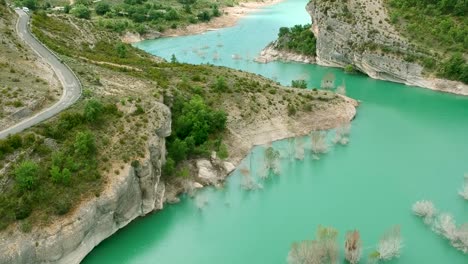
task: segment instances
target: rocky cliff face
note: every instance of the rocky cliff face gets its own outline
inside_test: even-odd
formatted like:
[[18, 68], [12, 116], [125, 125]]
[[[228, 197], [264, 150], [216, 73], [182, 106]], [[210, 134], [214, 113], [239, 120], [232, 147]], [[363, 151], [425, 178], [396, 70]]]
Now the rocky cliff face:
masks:
[[160, 181], [161, 167], [165, 160], [165, 137], [169, 136], [171, 131], [171, 120], [169, 108], [161, 106], [159, 126], [148, 141], [146, 158], [135, 168], [129, 165], [124, 168], [122, 173], [116, 177], [109, 179], [104, 191], [98, 197], [94, 197], [82, 203], [76, 210], [47, 228], [33, 229], [32, 232], [26, 234], [15, 230], [0, 240], [0, 263], [4, 264], [19, 263], [62, 263], [66, 264], [79, 263], [96, 245], [139, 216], [143, 216], [155, 210], [162, 209], [163, 205], [165, 189], [164, 183]]
[[419, 54], [415, 47], [402, 37], [398, 33], [390, 23], [383, 1], [356, 0], [333, 1], [327, 0], [311, 0], [306, 8], [312, 18], [313, 23], [312, 30], [317, 39], [317, 55], [316, 60], [319, 65], [337, 67], [343, 67], [351, 65], [373, 78], [392, 81], [442, 91], [468, 95], [468, 86], [460, 82], [451, 81], [423, 76], [423, 68], [418, 64], [407, 60], [409, 54]]

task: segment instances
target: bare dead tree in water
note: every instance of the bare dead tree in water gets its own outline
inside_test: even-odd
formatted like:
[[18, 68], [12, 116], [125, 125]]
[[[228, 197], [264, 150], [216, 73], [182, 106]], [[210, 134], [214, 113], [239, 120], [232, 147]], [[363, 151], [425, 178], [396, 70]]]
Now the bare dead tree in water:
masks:
[[459, 195], [463, 197], [466, 200], [468, 200], [468, 173], [464, 175], [464, 182], [462, 188], [459, 192]]
[[332, 143], [337, 144], [345, 145], [349, 143], [349, 137], [351, 129], [351, 123], [349, 122], [343, 122], [341, 125], [336, 128], [335, 132], [335, 136]]
[[345, 258], [348, 262], [352, 264], [356, 264], [360, 262], [362, 251], [362, 244], [359, 232], [356, 230], [352, 231], [347, 232], [346, 236], [345, 247]]
[[248, 169], [244, 167], [240, 169], [240, 174], [241, 172], [242, 178], [241, 187], [246, 190], [251, 190], [260, 189], [261, 187], [261, 185], [255, 182], [252, 177], [249, 169]]
[[403, 241], [401, 236], [400, 227], [398, 226], [394, 226], [385, 233], [382, 237], [377, 246], [376, 253], [373, 257], [380, 260], [387, 261], [400, 256], [401, 250], [403, 246]]
[[338, 262], [338, 246], [337, 239], [338, 231], [331, 227], [325, 227], [319, 226], [317, 230], [316, 240], [307, 240], [296, 243], [293, 244], [289, 252], [287, 260], [288, 264], [314, 264], [333, 263], [333, 264]]
[[294, 157], [299, 160], [303, 160], [304, 158], [305, 153], [304, 146], [304, 140], [302, 138], [298, 138], [295, 143], [295, 155]]
[[271, 172], [272, 173], [278, 175], [280, 172], [279, 163], [280, 153], [271, 146], [270, 146], [265, 149], [264, 156], [264, 172], [260, 174], [261, 178], [268, 178]]
[[325, 153], [328, 151], [327, 136], [327, 132], [325, 131], [312, 131], [310, 136], [312, 144], [313, 159], [319, 159], [319, 154]]

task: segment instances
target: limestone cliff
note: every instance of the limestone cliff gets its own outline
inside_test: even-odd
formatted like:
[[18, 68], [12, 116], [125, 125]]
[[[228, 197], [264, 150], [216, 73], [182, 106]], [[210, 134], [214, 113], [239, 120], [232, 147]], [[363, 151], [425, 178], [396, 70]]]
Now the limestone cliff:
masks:
[[35, 228], [29, 233], [23, 233], [17, 230], [0, 239], [0, 264], [15, 263], [64, 263], [68, 264], [79, 263], [96, 245], [139, 216], [143, 216], [155, 210], [162, 209], [165, 189], [164, 183], [160, 181], [161, 167], [165, 158], [165, 137], [169, 136], [171, 131], [171, 118], [169, 109], [161, 104], [159, 127], [148, 140], [146, 153], [146, 157], [136, 168], [129, 165], [125, 167], [120, 175], [110, 178], [103, 191], [98, 197], [93, 197], [79, 205], [76, 210], [45, 228]]
[[350, 65], [374, 78], [423, 87], [431, 89], [460, 94], [468, 95], [468, 85], [458, 82], [439, 79], [425, 76], [422, 66], [408, 59], [407, 55], [423, 55], [416, 47], [400, 36], [393, 26], [388, 21], [388, 15], [382, 0], [371, 1], [367, 0], [345, 0], [341, 1], [321, 0], [311, 0], [306, 8], [312, 19], [312, 30], [317, 40], [317, 55], [316, 60], [319, 65], [337, 67], [343, 67]]

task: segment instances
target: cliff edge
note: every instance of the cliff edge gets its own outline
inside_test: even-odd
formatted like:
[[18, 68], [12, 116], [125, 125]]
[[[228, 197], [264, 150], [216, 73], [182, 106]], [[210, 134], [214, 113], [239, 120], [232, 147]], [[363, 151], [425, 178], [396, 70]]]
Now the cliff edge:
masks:
[[305, 8], [313, 20], [312, 31], [316, 38], [316, 61], [319, 65], [335, 67], [343, 67], [350, 65], [373, 78], [412, 85], [455, 94], [468, 95], [468, 85], [455, 81], [441, 79], [425, 75], [423, 68], [419, 63], [408, 61], [408, 55], [416, 55], [423, 56], [414, 45], [400, 35], [389, 21], [387, 12], [383, 0], [370, 1], [366, 0], [326, 1], [311, 0]]

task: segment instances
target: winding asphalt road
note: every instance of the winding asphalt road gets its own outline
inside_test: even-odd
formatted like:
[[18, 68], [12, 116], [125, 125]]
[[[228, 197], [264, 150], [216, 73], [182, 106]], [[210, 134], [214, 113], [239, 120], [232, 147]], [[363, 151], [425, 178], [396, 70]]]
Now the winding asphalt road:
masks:
[[0, 139], [5, 138], [9, 135], [18, 133], [43, 121], [59, 113], [77, 101], [81, 95], [81, 84], [76, 75], [72, 72], [68, 66], [63, 63], [46, 47], [42, 44], [33, 36], [29, 30], [29, 22], [30, 18], [27, 13], [20, 9], [15, 10], [19, 17], [16, 26], [17, 35], [25, 42], [41, 57], [51, 66], [63, 87], [63, 93], [59, 101], [53, 105], [18, 123], [8, 128], [0, 128]]

